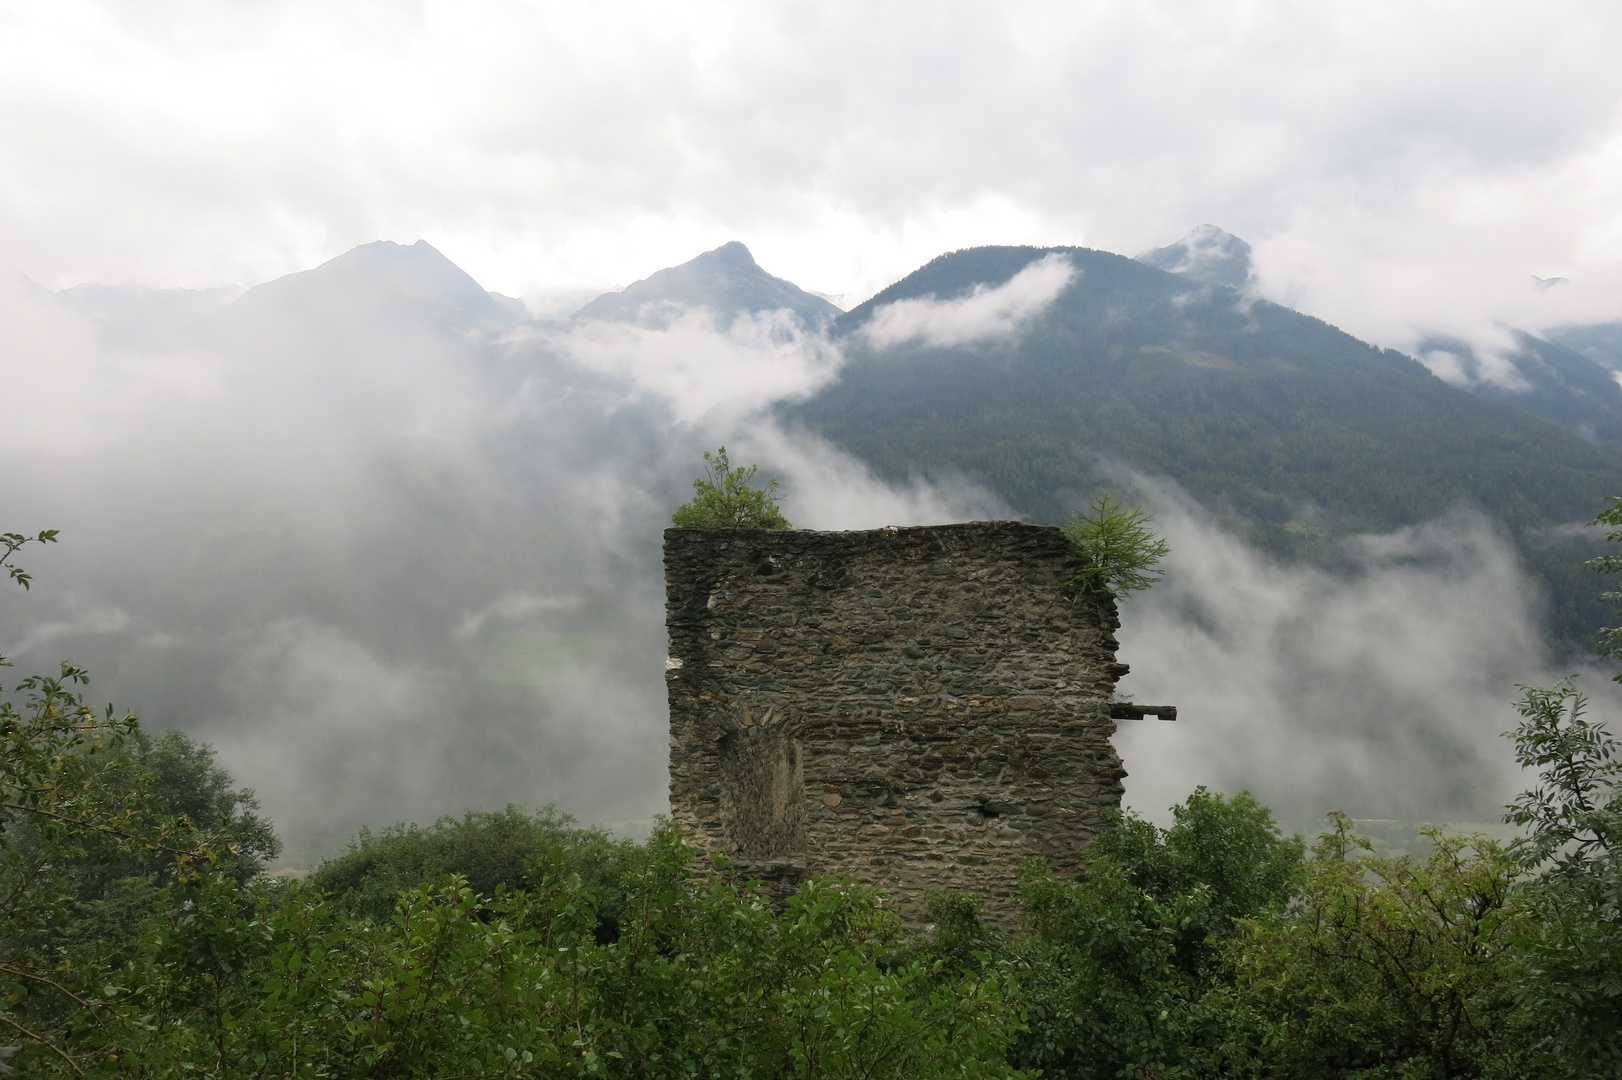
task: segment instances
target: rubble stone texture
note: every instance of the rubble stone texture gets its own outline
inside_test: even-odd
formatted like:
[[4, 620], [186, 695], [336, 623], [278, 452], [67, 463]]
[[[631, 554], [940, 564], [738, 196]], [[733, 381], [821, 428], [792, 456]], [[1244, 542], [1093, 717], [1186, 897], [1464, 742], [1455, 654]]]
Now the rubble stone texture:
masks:
[[672, 816], [699, 845], [782, 894], [808, 872], [844, 875], [890, 890], [892, 905], [911, 921], [924, 920], [923, 891], [935, 887], [978, 894], [993, 921], [1008, 921], [1018, 862], [1039, 855], [1061, 870], [1073, 870], [1106, 809], [1120, 806], [1124, 770], [1111, 744], [1110, 701], [1126, 666], [1115, 662], [1117, 617], [1113, 598], [1081, 594], [1066, 584], [1082, 567], [1060, 530], [1010, 521], [850, 532], [670, 529], [665, 532]]

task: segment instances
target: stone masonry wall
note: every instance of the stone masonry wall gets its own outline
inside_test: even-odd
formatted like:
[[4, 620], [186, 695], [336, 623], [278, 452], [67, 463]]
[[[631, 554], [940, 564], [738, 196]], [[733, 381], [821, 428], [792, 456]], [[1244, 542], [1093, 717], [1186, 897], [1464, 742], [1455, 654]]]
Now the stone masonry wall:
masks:
[[981, 895], [992, 920], [1007, 921], [1018, 861], [1039, 854], [1061, 870], [1074, 869], [1104, 810], [1120, 805], [1124, 772], [1110, 742], [1113, 687], [1126, 668], [1115, 661], [1117, 617], [1113, 599], [1078, 594], [1065, 584], [1081, 567], [1059, 529], [1010, 522], [977, 523], [850, 532], [670, 529], [665, 532], [672, 815], [701, 846], [784, 892], [808, 872], [841, 874], [889, 889], [892, 905], [913, 921], [923, 918], [922, 890], [937, 886]]

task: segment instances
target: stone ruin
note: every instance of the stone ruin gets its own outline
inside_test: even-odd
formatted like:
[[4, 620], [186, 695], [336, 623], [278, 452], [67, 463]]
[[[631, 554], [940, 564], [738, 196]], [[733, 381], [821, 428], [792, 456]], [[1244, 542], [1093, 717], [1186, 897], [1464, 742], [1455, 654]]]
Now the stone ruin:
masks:
[[1105, 811], [1120, 806], [1124, 769], [1110, 742], [1117, 718], [1176, 717], [1174, 708], [1115, 703], [1113, 688], [1128, 666], [1116, 662], [1118, 618], [1113, 598], [1082, 593], [1067, 584], [1084, 566], [1059, 530], [1010, 521], [849, 532], [670, 529], [665, 532], [671, 814], [697, 845], [783, 896], [807, 873], [838, 874], [887, 889], [890, 905], [912, 921], [923, 921], [925, 889], [949, 889], [981, 896], [989, 919], [1007, 921], [1019, 861], [1040, 855], [1059, 871], [1074, 871]]

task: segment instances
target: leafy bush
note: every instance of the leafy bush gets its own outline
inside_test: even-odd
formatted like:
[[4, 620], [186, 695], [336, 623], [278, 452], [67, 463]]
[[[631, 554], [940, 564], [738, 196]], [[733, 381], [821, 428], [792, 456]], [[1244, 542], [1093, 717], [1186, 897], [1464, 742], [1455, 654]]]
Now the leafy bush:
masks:
[[[89, 680], [83, 669], [64, 661], [55, 676], [31, 675], [0, 689], [0, 1027], [47, 1055], [41, 1060], [78, 1068], [62, 1045], [79, 1025], [94, 1021], [98, 976], [127, 962], [136, 951], [141, 924], [168, 903], [175, 885], [196, 877], [201, 867], [237, 884], [258, 870], [258, 859], [274, 854], [276, 841], [268, 826], [252, 814], [252, 793], [230, 791], [229, 777], [213, 767], [211, 751], [177, 735], [154, 741], [141, 731], [136, 717], [91, 709], [80, 688]], [[26, 543], [53, 543], [57, 532], [48, 529], [34, 537], [0, 533], [0, 561], [11, 580], [27, 589], [32, 578], [10, 560]]]
[[[53, 1060], [80, 1069], [63, 1045], [100, 1015], [101, 977], [131, 962], [140, 951], [141, 930], [146, 921], [176, 902], [175, 890], [205, 873], [239, 889], [238, 854], [222, 844], [230, 829], [207, 834], [184, 814], [176, 814], [154, 787], [149, 771], [127, 785], [107, 782], [141, 736], [135, 716], [93, 711], [78, 688], [88, 680], [83, 670], [64, 662], [59, 676], [28, 676], [0, 695], [0, 1025], [25, 1039], [24, 1062], [44, 1072]], [[47, 1056], [30, 1060], [25, 1049], [32, 1046]]]
[[1077, 511], [1061, 529], [1089, 565], [1071, 582], [1086, 592], [1118, 594], [1146, 589], [1158, 581], [1163, 574], [1153, 568], [1170, 552], [1169, 545], [1147, 528], [1153, 518], [1138, 507], [1126, 510], [1112, 495], [1105, 493], [1091, 503], [1087, 515]]
[[1103, 834], [1095, 846], [1099, 857], [1109, 857], [1124, 870], [1130, 882], [1160, 903], [1174, 903], [1177, 897], [1203, 892], [1202, 915], [1185, 926], [1179, 950], [1182, 967], [1197, 973], [1207, 958], [1206, 942], [1231, 935], [1236, 920], [1281, 912], [1300, 889], [1304, 842], [1298, 837], [1283, 837], [1269, 810], [1245, 791], [1230, 797], [1199, 787], [1181, 804], [1172, 808], [1173, 825], [1164, 831], [1131, 814], [1122, 815], [1117, 827]]
[[479, 896], [488, 897], [531, 887], [540, 868], [559, 868], [578, 876], [591, 896], [599, 919], [598, 935], [612, 941], [625, 900], [620, 878], [636, 853], [632, 841], [614, 841], [602, 830], [578, 828], [572, 818], [549, 807], [532, 814], [510, 804], [503, 811], [469, 812], [460, 819], [445, 817], [426, 828], [403, 822], [377, 832], [363, 829], [344, 854], [324, 862], [311, 876], [310, 884], [330, 896], [341, 909], [383, 924], [392, 916], [401, 895], [415, 889], [436, 887], [455, 873]]
[[[174, 730], [155, 738], [136, 725], [96, 753], [82, 782], [104, 808], [138, 809], [147, 822], [164, 821], [192, 847], [206, 848], [218, 872], [245, 886], [281, 851], [271, 824], [257, 814], [258, 802], [252, 791], [235, 789], [231, 777], [216, 765], [212, 748]], [[54, 852], [50, 866], [63, 907], [44, 929], [38, 944], [77, 964], [102, 961], [118, 966], [130, 954], [146, 916], [171, 901], [172, 888], [188, 871], [167, 845], [149, 848], [103, 832], [82, 833], [69, 848], [51, 844], [40, 833], [41, 819], [30, 814], [15, 822], [12, 846], [22, 854], [41, 849]]]
[[1019, 891], [1028, 933], [1010, 946], [1005, 961], [1021, 986], [1030, 1028], [1016, 1046], [1013, 1062], [1024, 1068], [1040, 1068], [1047, 1077], [1177, 1076], [1199, 1073], [1219, 1040], [1218, 1015], [1206, 999], [1214, 978], [1209, 960], [1237, 920], [1281, 912], [1297, 890], [1302, 842], [1281, 835], [1268, 810], [1245, 793], [1230, 798], [1200, 789], [1174, 811], [1174, 825], [1166, 831], [1127, 813], [1089, 849], [1082, 875], [1074, 881], [1059, 878], [1038, 860], [1023, 867]]
[[715, 454], [704, 453], [706, 475], [694, 481], [694, 498], [675, 511], [671, 522], [678, 527], [707, 528], [756, 528], [780, 530], [792, 527], [777, 506], [778, 481], [770, 478], [762, 489], [749, 486], [757, 471], [757, 466], [731, 467], [726, 448], [722, 445]]
[[1350, 820], [1337, 812], [1305, 865], [1305, 887], [1298, 910], [1245, 922], [1225, 951], [1230, 981], [1212, 1000], [1223, 1020], [1224, 1071], [1283, 1080], [1390, 1078], [1519, 1077], [1544, 1069], [1537, 1018], [1520, 1003], [1515, 941], [1531, 916], [1516, 889], [1523, 872], [1513, 853], [1492, 840], [1426, 831], [1434, 847], [1425, 860], [1374, 857], [1371, 841], [1352, 834]]
[[[618, 941], [600, 943], [591, 894], [558, 858], [538, 867], [532, 888], [483, 898], [460, 876], [406, 893], [386, 924], [349, 918], [306, 886], [242, 890], [216, 876], [192, 883], [185, 902], [147, 932], [137, 960], [94, 992], [95, 1020], [72, 1028], [63, 1050], [85, 1074], [343, 1077], [822, 1077], [905, 1078], [1018, 1076], [1003, 1060], [1018, 1017], [996, 975], [965, 977], [942, 989], [922, 963], [891, 963], [900, 926], [871, 889], [814, 880], [780, 910], [748, 891], [696, 871], [692, 852], [667, 825], [642, 847], [624, 873], [625, 909]], [[62, 1059], [35, 1053], [26, 1065], [44, 1074], [67, 1073]]]
[[1518, 709], [1524, 721], [1512, 732], [1520, 765], [1539, 770], [1539, 786], [1520, 795], [1510, 806], [1506, 820], [1529, 828], [1530, 836], [1520, 852], [1525, 867], [1540, 873], [1527, 896], [1538, 917], [1528, 924], [1524, 940], [1526, 978], [1521, 992], [1555, 1030], [1554, 1043], [1572, 1072], [1593, 1076], [1622, 1077], [1622, 918], [1622, 749], [1604, 726], [1585, 718], [1586, 699], [1569, 680], [1554, 689], [1525, 688]]

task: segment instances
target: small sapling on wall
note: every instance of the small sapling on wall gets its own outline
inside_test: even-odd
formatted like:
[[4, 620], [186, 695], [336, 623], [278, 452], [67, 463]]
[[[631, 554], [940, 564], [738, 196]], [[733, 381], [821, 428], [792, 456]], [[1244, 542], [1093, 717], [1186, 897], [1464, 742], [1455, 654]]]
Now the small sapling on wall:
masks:
[[1091, 501], [1087, 513], [1076, 512], [1061, 529], [1090, 565], [1071, 581], [1084, 592], [1120, 594], [1149, 588], [1162, 577], [1162, 572], [1153, 568], [1170, 552], [1170, 546], [1147, 527], [1153, 518], [1139, 507], [1127, 509], [1108, 492]]

